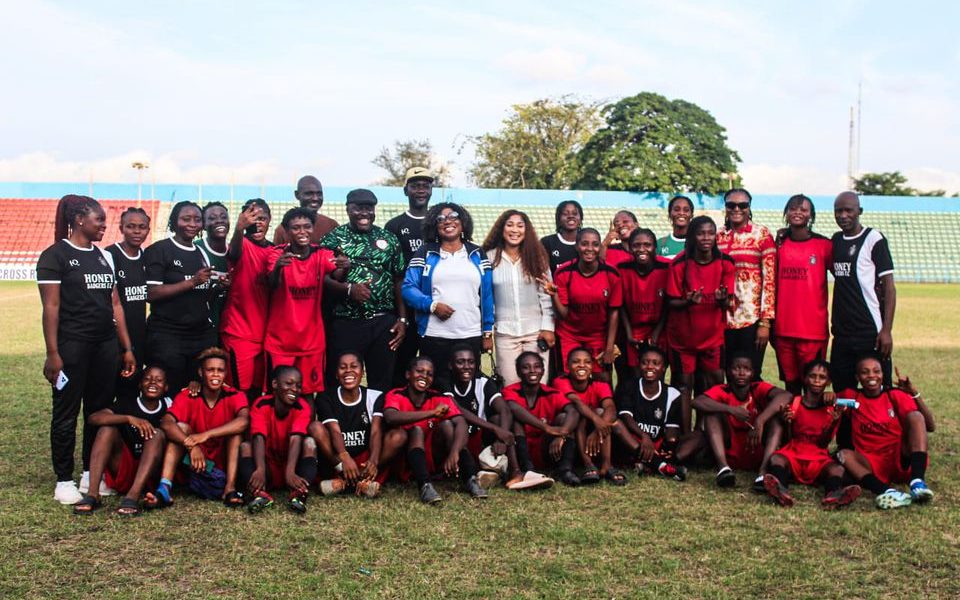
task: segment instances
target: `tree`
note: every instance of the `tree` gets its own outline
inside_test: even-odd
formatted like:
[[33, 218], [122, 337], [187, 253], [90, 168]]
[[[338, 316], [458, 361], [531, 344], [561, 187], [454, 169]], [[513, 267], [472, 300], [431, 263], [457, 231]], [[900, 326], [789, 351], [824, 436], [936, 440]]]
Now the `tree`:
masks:
[[384, 146], [371, 163], [387, 171], [388, 176], [378, 181], [377, 184], [387, 186], [403, 186], [406, 172], [409, 168], [417, 166], [425, 166], [430, 168], [435, 178], [433, 183], [437, 187], [445, 187], [449, 184], [450, 176], [450, 162], [443, 161], [434, 154], [431, 142], [427, 139], [395, 140], [393, 151]]
[[602, 111], [607, 123], [592, 136], [577, 157], [582, 174], [576, 185], [581, 188], [606, 190], [722, 193], [728, 188], [730, 175], [736, 176], [736, 164], [741, 161], [738, 153], [727, 146], [726, 131], [707, 111], [692, 103], [682, 100], [670, 100], [658, 94], [644, 92], [607, 106]]
[[475, 145], [476, 160], [468, 174], [478, 186], [492, 188], [553, 189], [569, 189], [579, 176], [575, 156], [600, 125], [599, 104], [580, 101], [570, 95], [554, 99], [541, 99], [528, 104], [512, 105], [510, 114], [503, 120], [501, 130], [467, 139]]
[[854, 179], [854, 189], [858, 194], [876, 196], [905, 196], [916, 195], [917, 191], [910, 187], [906, 186], [907, 178], [898, 171], [893, 172], [875, 173], [865, 173], [859, 178]]

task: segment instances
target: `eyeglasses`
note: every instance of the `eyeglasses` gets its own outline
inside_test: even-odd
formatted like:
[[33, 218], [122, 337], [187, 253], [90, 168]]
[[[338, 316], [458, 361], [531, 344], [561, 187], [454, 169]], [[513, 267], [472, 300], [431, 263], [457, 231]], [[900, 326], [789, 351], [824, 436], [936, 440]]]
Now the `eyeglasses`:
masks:
[[726, 209], [731, 210], [738, 209], [742, 211], [748, 210], [750, 207], [750, 202], [731, 202], [729, 201], [725, 203]]
[[453, 211], [445, 214], [441, 214], [437, 216], [436, 221], [439, 225], [447, 221], [460, 220], [460, 216], [458, 212]]

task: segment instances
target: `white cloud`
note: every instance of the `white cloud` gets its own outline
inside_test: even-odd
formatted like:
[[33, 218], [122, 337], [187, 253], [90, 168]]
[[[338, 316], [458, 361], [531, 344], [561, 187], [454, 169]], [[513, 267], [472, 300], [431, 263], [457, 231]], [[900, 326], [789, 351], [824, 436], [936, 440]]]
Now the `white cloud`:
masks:
[[960, 192], [960, 172], [927, 167], [905, 169], [902, 173], [907, 177], [909, 186], [922, 191], [930, 191], [940, 189], [945, 190], [948, 196]]
[[743, 164], [739, 170], [745, 187], [755, 194], [787, 194], [804, 193], [810, 195], [830, 195], [849, 188], [845, 173], [815, 167], [780, 164]]

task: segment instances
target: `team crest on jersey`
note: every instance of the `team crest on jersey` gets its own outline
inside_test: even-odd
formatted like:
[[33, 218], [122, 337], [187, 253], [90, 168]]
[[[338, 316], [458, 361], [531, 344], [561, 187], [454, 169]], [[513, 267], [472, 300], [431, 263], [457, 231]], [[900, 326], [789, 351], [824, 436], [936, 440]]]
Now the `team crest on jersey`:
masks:
[[100, 264], [105, 267], [109, 265], [108, 264], [106, 261], [103, 256], [99, 256], [98, 259]]
[[811, 254], [809, 257], [809, 263], [812, 265], [816, 265], [817, 263], [817, 259], [815, 255]]
[[856, 245], [852, 245], [849, 250], [848, 252], [849, 256], [853, 257], [856, 253], [857, 249], [857, 246]]
[[609, 290], [605, 288], [603, 290], [603, 294], [604, 298], [605, 298], [609, 296]]
[[79, 260], [75, 259], [70, 259], [69, 261], [69, 265], [72, 267], [79, 267]]
[[365, 410], [361, 414], [361, 419], [364, 424], [365, 425], [369, 425], [370, 421], [369, 416]]
[[888, 414], [891, 419], [896, 417], [895, 412], [893, 408], [889, 408], [891, 409], [888, 409]]
[[654, 414], [655, 419], [660, 420], [661, 420], [663, 416], [663, 412], [659, 407], [655, 409]]
[[182, 263], [179, 259], [175, 259], [173, 262], [174, 265], [178, 267], [183, 267]]
[[658, 298], [659, 297], [664, 297], [665, 293], [665, 291], [663, 288], [659, 288], [657, 291]]
[[382, 250], [386, 250], [388, 247], [388, 242], [384, 239], [379, 239], [375, 242], [375, 246], [379, 249]]

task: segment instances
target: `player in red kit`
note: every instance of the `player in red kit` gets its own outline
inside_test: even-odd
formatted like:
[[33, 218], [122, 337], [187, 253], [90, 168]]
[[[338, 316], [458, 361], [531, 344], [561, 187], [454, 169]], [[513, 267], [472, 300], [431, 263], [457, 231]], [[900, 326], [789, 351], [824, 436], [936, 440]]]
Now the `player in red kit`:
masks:
[[221, 341], [230, 356], [228, 379], [229, 383], [247, 394], [251, 401], [263, 392], [265, 374], [263, 348], [267, 319], [270, 291], [267, 281], [267, 262], [272, 253], [272, 245], [266, 238], [271, 216], [269, 207], [263, 199], [250, 199], [244, 204], [228, 248], [231, 286], [221, 318]]
[[269, 369], [283, 364], [295, 366], [302, 373], [302, 392], [312, 400], [312, 395], [324, 390], [325, 355], [326, 347], [324, 327], [318, 321], [321, 313], [325, 275], [332, 273], [335, 278], [342, 278], [343, 272], [337, 270], [338, 260], [342, 270], [348, 266], [350, 260], [345, 257], [335, 258], [333, 252], [310, 242], [316, 213], [308, 209], [299, 207], [290, 210], [284, 215], [281, 226], [290, 242], [275, 248], [267, 261], [268, 281], [271, 291], [268, 315], [268, 322], [275, 325], [267, 328], [264, 343]]
[[602, 243], [601, 258], [609, 265], [617, 268], [619, 264], [632, 260], [632, 255], [628, 241], [633, 231], [637, 229], [639, 225], [635, 214], [628, 210], [620, 210], [615, 215], [611, 222], [610, 228]]
[[681, 400], [682, 433], [691, 432], [692, 418], [691, 406], [696, 375], [701, 373], [707, 387], [719, 385], [724, 380], [720, 362], [723, 349], [727, 310], [736, 302], [730, 291], [734, 288], [734, 263], [730, 257], [721, 253], [716, 242], [717, 227], [710, 217], [698, 216], [691, 221], [684, 251], [679, 254], [671, 264], [666, 293], [669, 299], [671, 326], [670, 342], [679, 359], [683, 384]]
[[843, 408], [835, 405], [825, 389], [830, 385], [829, 363], [821, 359], [816, 359], [804, 367], [802, 395], [795, 396], [792, 402], [784, 407], [783, 415], [789, 426], [790, 441], [771, 456], [767, 473], [764, 477], [764, 486], [769, 495], [782, 506], [792, 506], [794, 501], [787, 488], [791, 479], [803, 485], [823, 484], [825, 493], [821, 506], [826, 509], [838, 508], [849, 504], [859, 497], [861, 490], [857, 485], [842, 486], [843, 467], [830, 456], [828, 448], [834, 437]]
[[251, 493], [251, 499], [247, 506], [249, 512], [256, 513], [271, 505], [274, 500], [267, 490], [285, 486], [289, 488], [288, 506], [293, 512], [304, 513], [310, 484], [317, 478], [316, 446], [306, 432], [312, 420], [312, 406], [301, 396], [302, 374], [294, 367], [285, 365], [274, 368], [270, 385], [272, 394], [256, 399], [250, 411], [250, 440], [241, 443], [238, 467], [238, 488]]
[[[856, 363], [856, 376], [860, 384], [860, 390], [843, 390], [838, 393], [839, 398], [855, 400], [858, 404], [850, 413], [849, 425], [851, 429], [849, 437], [838, 434], [839, 445], [843, 448], [838, 452], [838, 458], [852, 478], [876, 495], [875, 502], [879, 509], [897, 508], [931, 501], [934, 495], [924, 482], [928, 459], [927, 433], [935, 429], [933, 417], [923, 401], [921, 395], [908, 377], [903, 377], [897, 372], [897, 388], [884, 389], [882, 364], [879, 356], [866, 356]], [[893, 488], [891, 484], [909, 482], [910, 495]]]
[[763, 479], [770, 456], [780, 445], [783, 429], [779, 411], [791, 401], [790, 394], [765, 382], [753, 380], [754, 375], [751, 357], [743, 353], [736, 353], [730, 359], [726, 377], [729, 383], [715, 386], [696, 398], [693, 404], [699, 415], [704, 415], [704, 432], [719, 469], [715, 479], [719, 487], [732, 487], [736, 483], [733, 469], [757, 471], [759, 475], [754, 481], [754, 490], [763, 493]]
[[626, 343], [627, 364], [633, 370], [633, 376], [639, 376], [639, 349], [646, 345], [665, 347], [660, 343], [666, 320], [665, 293], [669, 278], [669, 262], [657, 259], [656, 235], [650, 229], [638, 228], [631, 233], [627, 243], [633, 255], [630, 260], [616, 265], [621, 276], [622, 296], [623, 304], [621, 308], [620, 322], [625, 333]]
[[803, 195], [795, 195], [788, 200], [784, 209], [784, 218], [789, 228], [777, 239], [776, 302], [776, 317], [773, 328], [773, 341], [782, 379], [787, 390], [796, 395], [800, 393], [803, 366], [816, 359], [825, 358], [829, 336], [828, 321], [828, 285], [827, 274], [832, 265], [832, 241], [811, 231], [815, 218], [815, 209], [811, 200]]

